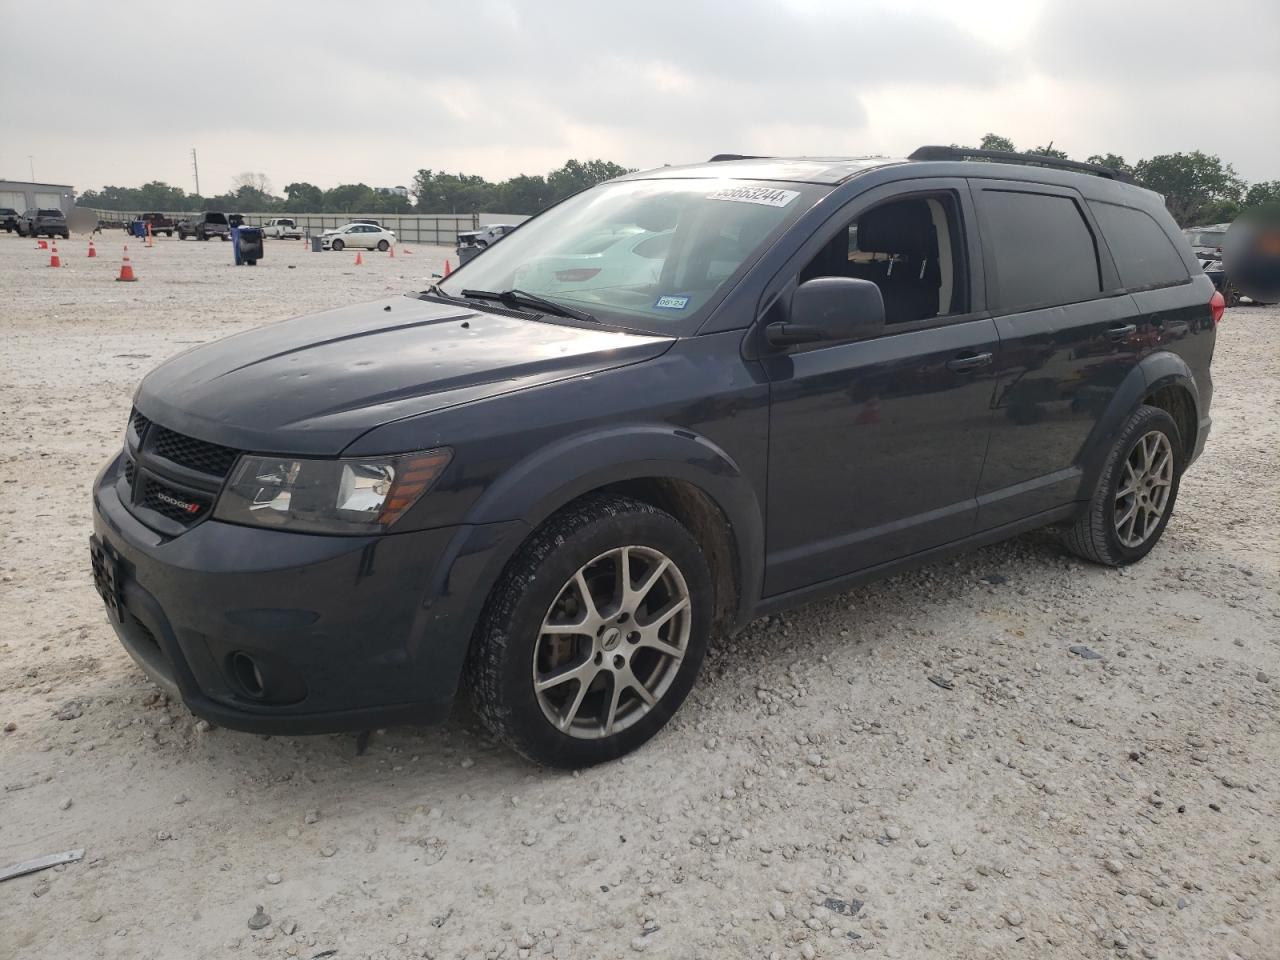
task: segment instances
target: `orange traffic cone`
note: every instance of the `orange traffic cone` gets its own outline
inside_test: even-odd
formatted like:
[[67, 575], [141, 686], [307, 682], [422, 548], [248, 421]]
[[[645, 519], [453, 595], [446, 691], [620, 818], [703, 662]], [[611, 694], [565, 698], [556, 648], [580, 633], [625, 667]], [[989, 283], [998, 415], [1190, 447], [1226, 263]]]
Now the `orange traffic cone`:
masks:
[[88, 258], [96, 258], [97, 256], [93, 241], [90, 238], [88, 249]]
[[443, 276], [448, 277], [451, 273], [450, 261], [446, 259], [444, 266]]
[[389, 258], [395, 258], [395, 250], [394, 246], [390, 246], [388, 249], [389, 254]]
[[41, 250], [45, 250], [49, 249], [48, 241], [42, 239], [38, 239], [36, 249]]
[[353, 265], [363, 265], [362, 254], [358, 251]]
[[120, 274], [116, 281], [131, 282], [136, 281], [136, 277], [134, 273], [128, 253], [128, 248], [126, 244], [124, 247], [124, 254]]
[[49, 267], [58, 268], [62, 266], [55, 242], [52, 247]]

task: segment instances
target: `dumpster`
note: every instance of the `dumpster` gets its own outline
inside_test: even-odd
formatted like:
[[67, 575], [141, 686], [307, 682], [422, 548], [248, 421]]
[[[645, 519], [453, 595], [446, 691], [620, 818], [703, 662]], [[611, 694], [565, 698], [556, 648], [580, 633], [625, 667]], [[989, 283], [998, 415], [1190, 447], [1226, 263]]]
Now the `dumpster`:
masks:
[[460, 266], [465, 264], [480, 254], [485, 249], [473, 244], [459, 245], [456, 249]]
[[310, 237], [311, 248], [312, 252], [322, 252], [323, 250], [321, 237], [318, 235]]
[[263, 233], [261, 227], [237, 226], [232, 229], [234, 259], [235, 265], [256, 265], [257, 261], [263, 257], [264, 250]]
[[146, 235], [146, 222], [140, 219], [132, 222], [130, 225], [132, 235], [141, 239], [145, 239]]

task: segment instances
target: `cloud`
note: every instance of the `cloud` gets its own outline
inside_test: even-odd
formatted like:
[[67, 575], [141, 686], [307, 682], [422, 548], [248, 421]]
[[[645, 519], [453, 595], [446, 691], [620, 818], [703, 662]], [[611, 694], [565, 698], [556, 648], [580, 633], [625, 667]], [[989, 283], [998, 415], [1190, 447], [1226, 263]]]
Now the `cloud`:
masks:
[[[21, 157], [0, 145], [0, 169], [22, 170], [27, 152], [37, 154], [37, 174], [86, 187], [160, 179], [190, 187], [189, 147], [199, 147], [204, 192], [217, 192], [240, 170], [264, 170], [274, 182], [406, 184], [419, 167], [477, 172], [492, 177], [544, 171], [571, 157], [604, 157], [637, 167], [697, 160], [719, 151], [807, 154], [904, 152], [924, 141], [972, 140], [994, 129], [1030, 146], [1067, 131], [1090, 151], [1177, 141], [1176, 149], [1209, 148], [1224, 128], [1188, 106], [1186, 118], [1149, 109], [1157, 85], [1212, 82], [1223, 59], [1210, 50], [1162, 60], [1160, 44], [1181, 49], [1203, 29], [1203, 9], [1189, 5], [1139, 11], [1054, 0], [1017, 7], [1013, 36], [983, 26], [1009, 21], [1003, 0], [961, 5], [790, 0], [697, 3], [654, 0], [642, 6], [573, 1], [450, 3], [246, 2], [188, 5], [136, 0], [126, 21], [111, 4], [19, 5], [6, 10], [8, 34], [56, 37], [56, 69], [41, 44], [12, 44], [0, 64], [0, 106], [9, 128], [25, 130]], [[1274, 57], [1250, 59], [1257, 86], [1280, 88]], [[1239, 136], [1237, 164], [1263, 166], [1264, 154]], [[1278, 14], [1258, 0], [1245, 9], [1268, 31]]]

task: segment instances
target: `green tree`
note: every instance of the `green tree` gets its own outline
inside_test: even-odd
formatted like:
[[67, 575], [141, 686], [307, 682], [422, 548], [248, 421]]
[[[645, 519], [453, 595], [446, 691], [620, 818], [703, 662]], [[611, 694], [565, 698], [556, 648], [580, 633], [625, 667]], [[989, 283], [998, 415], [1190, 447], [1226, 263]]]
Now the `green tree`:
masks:
[[1008, 152], [1017, 152], [1017, 149], [1011, 139], [994, 133], [988, 133], [983, 136], [978, 149]]
[[316, 185], [306, 182], [294, 182], [285, 186], [286, 204], [287, 209], [296, 213], [309, 213], [322, 212], [324, 197], [323, 191]]
[[1246, 208], [1254, 207], [1267, 203], [1280, 202], [1280, 179], [1255, 183], [1249, 187], [1242, 204]]
[[1132, 175], [1133, 169], [1121, 155], [1110, 153], [1092, 155], [1088, 157], [1086, 162], [1105, 166], [1120, 172]]
[[1221, 222], [1233, 203], [1237, 208], [1244, 191], [1244, 182], [1239, 178], [1230, 164], [1224, 164], [1216, 155], [1209, 155], [1197, 150], [1189, 153], [1166, 154], [1139, 161], [1134, 169], [1137, 179], [1145, 186], [1163, 195], [1166, 206], [1179, 226], [1185, 227], [1210, 222]]
[[549, 173], [546, 179], [550, 195], [550, 202], [555, 202], [607, 180], [626, 174], [629, 170], [613, 162], [596, 159], [583, 162], [571, 158], [560, 168]]
[[470, 213], [491, 208], [496, 195], [495, 185], [478, 175], [438, 173], [428, 169], [420, 169], [414, 178], [412, 191], [416, 199], [416, 206], [419, 211], [430, 213]]

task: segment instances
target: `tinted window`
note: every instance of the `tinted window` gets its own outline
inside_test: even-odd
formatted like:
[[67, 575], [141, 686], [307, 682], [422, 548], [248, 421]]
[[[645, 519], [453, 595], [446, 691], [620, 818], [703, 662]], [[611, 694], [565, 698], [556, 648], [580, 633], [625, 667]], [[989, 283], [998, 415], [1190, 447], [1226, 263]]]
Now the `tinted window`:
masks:
[[1143, 211], [1114, 204], [1090, 202], [1090, 207], [1107, 243], [1120, 275], [1122, 285], [1128, 289], [1180, 283], [1188, 278], [1188, 273], [1180, 255], [1164, 231], [1155, 220]]
[[980, 194], [985, 213], [984, 227], [993, 258], [998, 290], [998, 304], [1004, 313], [1032, 307], [1076, 302], [1097, 296], [1101, 291], [1099, 264], [1094, 238], [1075, 201], [1069, 197], [1007, 191], [983, 190]]

